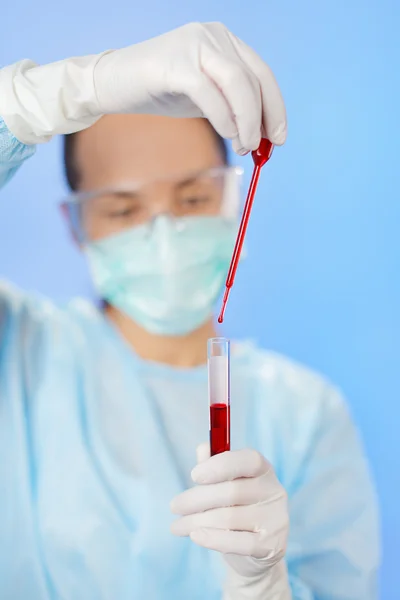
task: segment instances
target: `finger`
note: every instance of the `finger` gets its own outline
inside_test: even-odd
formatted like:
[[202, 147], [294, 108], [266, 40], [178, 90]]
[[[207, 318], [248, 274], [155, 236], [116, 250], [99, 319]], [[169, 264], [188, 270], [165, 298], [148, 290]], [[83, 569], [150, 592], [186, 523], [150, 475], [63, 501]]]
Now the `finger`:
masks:
[[238, 128], [231, 110], [229, 103], [217, 85], [204, 73], [198, 72], [194, 77], [186, 76], [184, 81], [181, 85], [182, 90], [201, 111], [204, 117], [208, 119], [216, 131], [223, 137], [228, 139], [232, 139], [238, 137]]
[[190, 535], [191, 540], [200, 546], [226, 554], [235, 554], [243, 556], [252, 556], [256, 558], [262, 558], [262, 549], [258, 547], [258, 534], [249, 532], [226, 531], [215, 529], [204, 528], [193, 531]]
[[208, 442], [204, 442], [197, 447], [196, 451], [197, 459], [197, 463], [201, 463], [206, 461], [210, 456], [210, 445]]
[[206, 511], [215, 508], [244, 505], [249, 505], [264, 501], [273, 490], [266, 476], [258, 478], [246, 478], [214, 484], [206, 485], [200, 485], [187, 490], [175, 498], [171, 503], [171, 511], [175, 514], [184, 515], [188, 515]]
[[254, 532], [257, 521], [262, 518], [262, 513], [259, 518], [260, 508], [255, 504], [250, 511], [248, 506], [240, 506], [219, 508], [206, 511], [181, 517], [172, 523], [171, 527], [171, 531], [174, 535], [182, 537], [190, 535], [193, 531], [203, 528], [244, 531], [250, 531]]
[[241, 141], [239, 137], [236, 138], [232, 140], [232, 145], [234, 152], [242, 156], [243, 156], [249, 153], [250, 151], [243, 148]]
[[257, 477], [267, 472], [271, 467], [261, 454], [254, 450], [246, 449], [236, 451], [226, 452], [213, 456], [206, 461], [198, 465], [192, 470], [191, 477], [194, 482], [200, 484], [205, 484], [218, 483], [244, 477]]
[[244, 62], [256, 77], [260, 84], [262, 100], [262, 109], [263, 135], [269, 139], [274, 144], [281, 145], [286, 141], [287, 127], [287, 121], [285, 105], [277, 82], [270, 68], [257, 53], [233, 34], [228, 32], [231, 41], [239, 55]]
[[254, 74], [240, 61], [235, 61], [227, 58], [222, 54], [214, 51], [214, 49], [205, 48], [202, 57], [202, 66], [204, 71], [215, 83], [219, 87], [229, 106], [238, 130], [238, 135], [243, 151], [257, 149], [261, 141], [262, 112], [261, 89], [258, 81]]

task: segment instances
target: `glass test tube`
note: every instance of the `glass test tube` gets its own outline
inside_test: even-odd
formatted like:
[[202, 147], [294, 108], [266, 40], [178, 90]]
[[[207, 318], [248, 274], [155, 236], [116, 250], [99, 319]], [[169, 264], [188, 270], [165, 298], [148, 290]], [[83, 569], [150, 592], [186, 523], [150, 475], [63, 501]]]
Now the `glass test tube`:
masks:
[[223, 452], [230, 450], [230, 341], [225, 338], [212, 338], [208, 340], [208, 376], [209, 398], [210, 424], [210, 444], [211, 456]]

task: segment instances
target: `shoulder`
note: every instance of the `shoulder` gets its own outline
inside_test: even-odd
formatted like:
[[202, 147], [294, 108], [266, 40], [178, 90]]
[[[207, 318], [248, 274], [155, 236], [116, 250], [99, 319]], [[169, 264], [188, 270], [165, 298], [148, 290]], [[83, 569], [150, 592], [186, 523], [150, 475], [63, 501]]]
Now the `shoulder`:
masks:
[[246, 412], [250, 411], [254, 444], [266, 456], [271, 456], [274, 465], [288, 484], [296, 475], [302, 463], [313, 455], [320, 439], [336, 439], [335, 445], [340, 444], [341, 435], [354, 435], [354, 428], [346, 402], [340, 390], [321, 374], [285, 356], [260, 349], [250, 344], [245, 344], [241, 350], [241, 384], [246, 386], [245, 394], [247, 407]]
[[[52, 373], [57, 374], [57, 366], [62, 365], [62, 371], [73, 374], [84, 367], [88, 352], [95, 337], [94, 332], [101, 330], [99, 326], [100, 318], [95, 318], [98, 311], [85, 300], [76, 300], [64, 307], [58, 306], [50, 300], [35, 294], [26, 294], [7, 282], [0, 282], [0, 360], [0, 384], [2, 378], [16, 377], [19, 385], [24, 385], [32, 397], [44, 377]], [[88, 328], [88, 323], [94, 323], [90, 331]]]
[[318, 405], [328, 403], [331, 396], [341, 396], [336, 387], [328, 378], [306, 366], [286, 356], [274, 352], [261, 349], [253, 344], [247, 342], [238, 345], [238, 360], [241, 366], [241, 370], [246, 374], [246, 378], [252, 379], [257, 387], [261, 401], [270, 402], [272, 398], [279, 399], [279, 405], [291, 405], [293, 409], [315, 409]]
[[7, 334], [20, 344], [25, 344], [39, 338], [46, 338], [48, 342], [55, 343], [69, 339], [75, 334], [78, 334], [85, 320], [89, 321], [94, 319], [94, 315], [99, 313], [88, 301], [76, 299], [65, 306], [61, 306], [37, 293], [26, 293], [8, 282], [0, 281], [0, 339]]
[[8, 281], [0, 280], [0, 310], [9, 313], [16, 314], [22, 312], [26, 312], [38, 317], [63, 317], [66, 319], [80, 316], [83, 319], [92, 320], [98, 317], [99, 313], [98, 309], [89, 301], [83, 298], [74, 298], [65, 305], [60, 305], [48, 298], [40, 294], [27, 292], [23, 291]]
[[39, 319], [46, 314], [49, 317], [57, 312], [55, 306], [48, 300], [36, 294], [29, 294], [22, 291], [10, 283], [5, 281], [0, 281], [0, 322], [3, 324], [5, 320], [25, 316], [33, 319]]

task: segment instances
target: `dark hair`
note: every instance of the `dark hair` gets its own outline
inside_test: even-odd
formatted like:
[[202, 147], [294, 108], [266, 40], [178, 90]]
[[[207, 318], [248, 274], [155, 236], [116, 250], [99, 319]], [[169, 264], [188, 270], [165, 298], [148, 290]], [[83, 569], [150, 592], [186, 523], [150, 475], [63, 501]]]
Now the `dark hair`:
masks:
[[[75, 149], [76, 138], [79, 133], [68, 134], [64, 136], [63, 152], [64, 162], [64, 172], [68, 187], [73, 191], [78, 191], [80, 179], [79, 167], [76, 160]], [[228, 164], [228, 149], [225, 141], [217, 132], [208, 121], [205, 120], [214, 135], [218, 149], [222, 156], [224, 164]]]

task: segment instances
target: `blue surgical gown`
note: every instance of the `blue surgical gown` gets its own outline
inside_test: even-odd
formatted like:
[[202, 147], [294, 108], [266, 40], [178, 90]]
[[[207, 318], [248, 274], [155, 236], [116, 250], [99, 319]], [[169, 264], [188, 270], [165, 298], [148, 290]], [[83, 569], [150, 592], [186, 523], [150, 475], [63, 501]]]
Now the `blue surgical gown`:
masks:
[[[194, 466], [196, 445], [208, 437], [207, 368], [179, 369], [140, 360], [95, 307], [80, 299], [61, 310], [44, 299], [28, 296], [5, 283], [0, 285], [0, 596], [1, 600], [220, 600], [225, 570], [220, 556], [170, 534], [170, 500], [190, 485], [190, 470]], [[281, 356], [258, 349], [253, 343], [236, 343], [232, 357], [232, 447], [254, 447], [271, 461], [289, 496], [291, 528], [287, 559], [294, 600], [375, 600], [379, 545], [375, 496], [363, 450], [342, 397], [326, 380]], [[7, 160], [0, 154], [0, 173], [7, 173]], [[16, 150], [19, 143], [10, 138]]]

